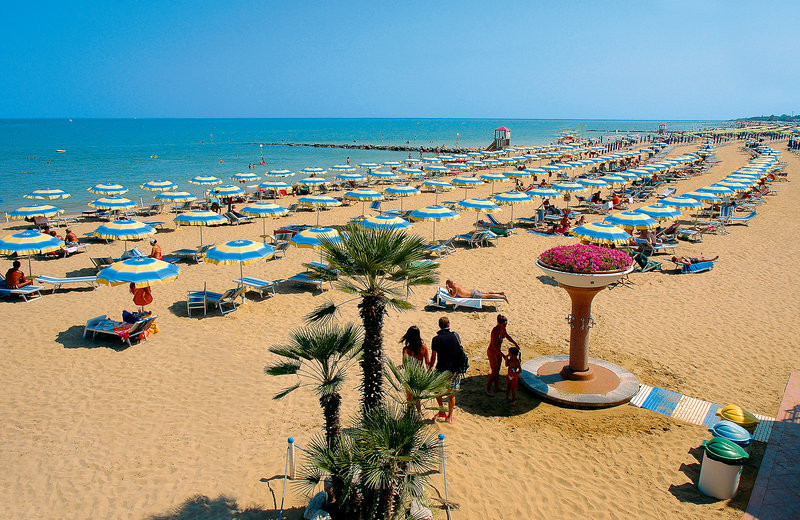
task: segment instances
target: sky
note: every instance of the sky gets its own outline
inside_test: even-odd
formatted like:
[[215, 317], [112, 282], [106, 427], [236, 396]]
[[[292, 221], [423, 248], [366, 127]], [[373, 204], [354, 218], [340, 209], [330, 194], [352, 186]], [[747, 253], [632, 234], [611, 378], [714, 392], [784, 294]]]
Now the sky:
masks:
[[76, 2], [9, 2], [4, 5], [0, 29], [0, 118], [92, 117], [107, 118], [210, 117], [406, 117], [594, 119], [722, 119], [765, 114], [800, 113], [800, 34], [796, 2], [719, 0], [651, 2], [645, 1], [397, 1], [152, 1]]

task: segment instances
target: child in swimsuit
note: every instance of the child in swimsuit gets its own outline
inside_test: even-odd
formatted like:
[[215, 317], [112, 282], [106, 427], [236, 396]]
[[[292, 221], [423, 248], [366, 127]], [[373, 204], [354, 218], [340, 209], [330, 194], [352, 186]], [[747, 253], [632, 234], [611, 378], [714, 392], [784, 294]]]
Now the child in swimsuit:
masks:
[[508, 368], [508, 371], [506, 383], [506, 401], [509, 402], [509, 393], [511, 396], [510, 405], [516, 405], [516, 393], [518, 385], [519, 376], [521, 372], [521, 358], [520, 349], [517, 347], [510, 347], [508, 350], [508, 354], [506, 357], [506, 364]]

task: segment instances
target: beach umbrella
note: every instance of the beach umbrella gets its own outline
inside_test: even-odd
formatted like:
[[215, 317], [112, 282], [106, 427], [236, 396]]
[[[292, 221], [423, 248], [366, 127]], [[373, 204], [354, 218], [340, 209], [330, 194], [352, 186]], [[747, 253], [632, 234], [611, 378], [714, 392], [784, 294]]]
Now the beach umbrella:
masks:
[[370, 229], [384, 230], [389, 229], [394, 230], [410, 228], [412, 224], [409, 222], [397, 216], [389, 215], [384, 215], [377, 215], [368, 217], [359, 221], [359, 225], [365, 228]]
[[494, 167], [501, 166], [502, 162], [501, 161], [496, 159], [489, 158], [487, 159], [483, 159], [484, 164], [490, 167]]
[[409, 165], [418, 165], [422, 163], [422, 161], [418, 159], [404, 159], [402, 162]]
[[307, 195], [298, 198], [297, 202], [304, 205], [313, 207], [316, 209], [317, 217], [317, 221], [316, 225], [319, 226], [319, 214], [322, 207], [329, 207], [340, 206], [341, 202], [338, 200], [328, 196], [318, 195]]
[[389, 180], [399, 180], [401, 177], [394, 172], [386, 171], [375, 171], [370, 174], [370, 176], [384, 180], [384, 181]]
[[422, 157], [420, 160], [421, 162], [431, 164], [436, 163], [440, 163], [440, 160], [434, 157]]
[[488, 173], [488, 172], [480, 175], [478, 178], [487, 183], [491, 183], [492, 191], [492, 195], [494, 195], [494, 184], [497, 182], [506, 182], [510, 179], [504, 175], [500, 173]]
[[109, 222], [99, 226], [96, 230], [91, 233], [95, 237], [106, 240], [120, 240], [124, 241], [124, 250], [127, 251], [127, 240], [139, 240], [151, 237], [157, 232], [153, 227], [141, 222], [129, 219], [122, 219]]
[[396, 161], [386, 161], [382, 163], [382, 166], [392, 168], [396, 168], [400, 167], [403, 163]]
[[627, 180], [632, 180], [630, 181], [638, 180], [641, 178], [639, 174], [633, 173], [629, 170], [624, 171], [614, 172], [613, 175], [623, 178]]
[[97, 184], [87, 189], [87, 191], [97, 194], [106, 195], [119, 195], [129, 192], [128, 188], [118, 184], [104, 184], [100, 183], [102, 184]]
[[207, 250], [204, 258], [204, 262], [208, 262], [218, 265], [232, 265], [238, 263], [240, 266], [240, 279], [243, 279], [243, 266], [252, 264], [262, 259], [275, 257], [275, 248], [264, 243], [247, 240], [233, 240], [220, 245], [216, 245]]
[[459, 187], [463, 187], [465, 190], [465, 198], [467, 198], [467, 190], [475, 188], [484, 184], [483, 180], [473, 177], [463, 177], [459, 176], [452, 179], [452, 184]]
[[735, 192], [744, 192], [749, 190], [749, 186], [745, 184], [729, 180], [722, 180], [712, 185], [715, 186], [720, 186], [731, 189]]
[[164, 191], [154, 196], [154, 199], [160, 201], [173, 203], [188, 202], [195, 201], [196, 197], [192, 194], [188, 192], [182, 191]]
[[684, 196], [674, 196], [661, 199], [658, 203], [683, 210], [688, 209], [699, 209], [703, 207], [702, 203], [696, 199]]
[[549, 188], [536, 188], [526, 191], [525, 193], [532, 197], [549, 198], [558, 197], [562, 195], [561, 193], [553, 189]]
[[502, 174], [509, 178], [516, 179], [525, 179], [531, 177], [531, 173], [526, 170], [513, 170], [511, 171], [505, 172]]
[[494, 195], [493, 200], [498, 203], [511, 206], [511, 222], [513, 222], [514, 208], [515, 204], [524, 204], [531, 203], [535, 200], [525, 192], [513, 191], [511, 192], [502, 193]]
[[150, 181], [143, 184], [140, 187], [145, 190], [150, 191], [174, 191], [177, 187], [177, 185], [167, 180], [160, 180], [156, 181]]
[[129, 210], [136, 207], [136, 203], [127, 198], [115, 196], [109, 196], [100, 198], [87, 204], [91, 207], [102, 210]]
[[327, 173], [327, 170], [320, 168], [311, 167], [309, 168], [304, 168], [298, 171], [303, 174], [306, 175], [314, 175], [319, 176], [323, 175]]
[[632, 211], [624, 211], [607, 216], [603, 222], [620, 227], [626, 230], [632, 230], [653, 229], [658, 226], [658, 221], [643, 213]]
[[628, 182], [625, 178], [612, 173], [613, 174], [607, 174], [600, 177], [598, 179], [603, 181], [609, 184], [624, 184]]
[[478, 220], [481, 212], [487, 213], [494, 213], [502, 210], [502, 208], [493, 202], [487, 199], [470, 198], [470, 199], [461, 200], [456, 205], [462, 209], [476, 212], [476, 224]]
[[451, 155], [447, 155], [445, 154], [443, 155], [437, 155], [436, 157], [440, 162], [451, 161], [455, 158]]
[[361, 168], [369, 170], [376, 169], [380, 167], [379, 163], [369, 162], [359, 163], [358, 167]]
[[313, 227], [296, 234], [290, 239], [289, 243], [294, 246], [300, 248], [309, 248], [317, 250], [322, 247], [323, 242], [327, 242], [336, 244], [341, 242], [341, 238], [336, 229], [324, 227]]
[[262, 178], [258, 174], [250, 172], [242, 172], [233, 174], [230, 179], [240, 182], [240, 183], [253, 182], [260, 180]]
[[187, 181], [191, 184], [208, 186], [222, 184], [222, 180], [216, 177], [212, 176], [196, 176]]
[[476, 168], [479, 167], [485, 166], [484, 162], [480, 160], [467, 160], [464, 164], [467, 166]]
[[276, 181], [266, 181], [256, 185], [260, 188], [267, 190], [271, 190], [276, 192], [280, 190], [291, 190], [292, 186], [284, 182]]
[[561, 171], [560, 167], [553, 164], [554, 165], [546, 165], [541, 167], [541, 168], [549, 173], [552, 172], [556, 173]]
[[428, 164], [423, 167], [425, 171], [431, 172], [443, 175], [450, 173], [450, 170], [446, 167], [442, 165], [434, 164]]
[[454, 185], [448, 182], [439, 180], [430, 179], [425, 181], [420, 185], [423, 186], [428, 187], [433, 189], [435, 193], [435, 203], [438, 204], [438, 193], [441, 191], [448, 191], [456, 189]]
[[329, 169], [336, 172], [352, 172], [356, 171], [357, 168], [353, 166], [349, 165], [335, 165], [329, 168]]
[[459, 218], [459, 214], [447, 208], [440, 206], [428, 206], [413, 211], [409, 216], [410, 219], [416, 221], [433, 221], [433, 240], [435, 240], [436, 223], [440, 221], [453, 220]]
[[295, 175], [295, 173], [289, 170], [281, 169], [276, 169], [274, 170], [270, 170], [269, 172], [265, 173], [265, 176], [274, 177], [287, 177]]
[[0, 239], [0, 254], [10, 255], [15, 254], [18, 256], [27, 256], [29, 264], [29, 277], [33, 278], [31, 264], [31, 256], [35, 254], [42, 254], [57, 251], [64, 246], [64, 242], [59, 238], [34, 230], [27, 230], [2, 237], [4, 238]]
[[750, 187], [756, 186], [759, 184], [759, 180], [756, 178], [744, 176], [734, 175], [730, 175], [722, 180], [727, 181], [743, 184]]
[[734, 195], [735, 191], [724, 186], [711, 185], [706, 187], [698, 188], [696, 191], [704, 192], [713, 194], [719, 196], [729, 196]]
[[611, 186], [602, 179], [597, 179], [581, 178], [576, 180], [576, 183], [586, 187], [596, 187], [603, 188]]
[[478, 158], [483, 157], [484, 154], [480, 152], [468, 152], [466, 155], [469, 157], [476, 157]]
[[358, 182], [362, 182], [368, 179], [360, 173], [341, 173], [334, 177], [338, 180]]
[[38, 189], [23, 196], [24, 198], [31, 199], [50, 200], [61, 199], [69, 198], [71, 195], [65, 191], [60, 189]]
[[580, 238], [581, 240], [598, 244], [624, 244], [630, 242], [631, 235], [622, 229], [610, 224], [591, 222], [577, 227], [572, 230], [571, 234]]
[[369, 189], [357, 189], [345, 193], [344, 198], [351, 200], [362, 202], [362, 216], [364, 215], [365, 209], [365, 203], [368, 201], [383, 200], [384, 196], [379, 192]]
[[221, 185], [213, 188], [210, 192], [212, 194], [221, 197], [230, 197], [242, 195], [246, 192], [244, 189], [238, 186], [232, 185]]
[[711, 203], [718, 203], [722, 202], [722, 199], [711, 193], [703, 192], [698, 190], [698, 191], [687, 192], [680, 196], [684, 197], [688, 197], [702, 202]]
[[275, 218], [283, 216], [288, 213], [288, 209], [279, 205], [271, 203], [252, 203], [239, 210], [242, 214], [259, 218], [261, 218], [263, 222], [263, 236], [266, 237], [266, 218], [269, 217]]
[[576, 182], [565, 182], [563, 183], [557, 183], [553, 185], [552, 189], [561, 193], [580, 192], [588, 190], [587, 186], [582, 185]]
[[313, 192], [313, 188], [317, 186], [325, 186], [330, 184], [330, 181], [324, 178], [318, 177], [309, 177], [300, 180], [297, 183], [298, 186], [304, 186], [310, 188]]
[[144, 257], [134, 257], [117, 262], [101, 270], [97, 276], [97, 282], [105, 285], [114, 286], [133, 283], [136, 288], [148, 287], [156, 284], [169, 282], [176, 279], [180, 271], [179, 267], [159, 259]]
[[424, 175], [424, 171], [423, 173], [419, 168], [406, 167], [408, 168], [402, 168], [398, 169], [398, 172], [403, 174], [410, 175]]
[[411, 196], [419, 195], [421, 193], [418, 189], [408, 185], [393, 185], [395, 186], [390, 186], [384, 189], [384, 193], [388, 193], [389, 194], [400, 198], [400, 209], [402, 212], [403, 206], [403, 198]]
[[214, 212], [206, 210], [192, 210], [176, 216], [173, 220], [177, 225], [200, 226], [200, 245], [203, 245], [202, 229], [206, 226], [216, 226], [224, 224], [228, 222], [225, 217]]
[[634, 211], [646, 214], [656, 220], [661, 221], [680, 217], [681, 211], [677, 208], [661, 204], [653, 204], [633, 210]]
[[9, 217], [13, 220], [40, 217], [50, 217], [64, 213], [64, 209], [47, 204], [36, 204], [21, 207], [9, 213]]

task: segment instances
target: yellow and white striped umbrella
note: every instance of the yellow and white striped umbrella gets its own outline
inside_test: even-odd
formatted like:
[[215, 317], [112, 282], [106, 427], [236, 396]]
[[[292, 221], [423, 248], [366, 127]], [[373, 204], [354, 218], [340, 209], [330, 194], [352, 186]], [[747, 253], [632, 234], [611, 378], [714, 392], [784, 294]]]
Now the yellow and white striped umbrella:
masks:
[[170, 181], [166, 180], [159, 180], [157, 181], [150, 181], [143, 184], [140, 187], [145, 190], [150, 191], [172, 191], [176, 189], [177, 185]]
[[593, 222], [582, 225], [575, 228], [570, 233], [584, 241], [601, 244], [623, 244], [629, 242], [631, 236], [627, 232], [620, 228], [610, 224], [598, 223]]
[[100, 271], [97, 276], [97, 282], [106, 285], [115, 286], [132, 283], [138, 288], [150, 286], [159, 283], [165, 283], [176, 279], [180, 271], [179, 267], [159, 259], [144, 257], [135, 257], [114, 263]]
[[123, 197], [113, 196], [103, 197], [87, 204], [91, 207], [102, 210], [128, 210], [136, 207], [136, 203], [129, 199]]
[[69, 198], [71, 195], [65, 191], [60, 189], [39, 189], [25, 195], [24, 194], [24, 198], [33, 199], [49, 200], [62, 199]]
[[106, 195], [119, 195], [129, 192], [128, 188], [118, 184], [102, 184], [97, 184], [87, 189], [87, 191], [97, 194]]
[[9, 213], [9, 216], [12, 220], [39, 217], [49, 217], [64, 213], [64, 209], [46, 204], [39, 204], [35, 205], [23, 206]]

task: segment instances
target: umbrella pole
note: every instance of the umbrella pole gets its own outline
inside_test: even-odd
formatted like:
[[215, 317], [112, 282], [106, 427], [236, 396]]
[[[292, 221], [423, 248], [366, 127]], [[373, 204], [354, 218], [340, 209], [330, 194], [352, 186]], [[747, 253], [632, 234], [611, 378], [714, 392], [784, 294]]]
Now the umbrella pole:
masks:
[[29, 267], [29, 276], [32, 280], [33, 279], [32, 270], [32, 266], [31, 259], [32, 255], [28, 255]]
[[263, 225], [263, 240], [266, 241], [266, 235], [267, 237], [266, 230], [266, 218], [264, 218], [262, 219]]
[[433, 224], [433, 241], [435, 242], [436, 238], [435, 240], [436, 221], [434, 219]]
[[318, 207], [317, 212], [316, 228], [317, 227], [319, 227], [319, 218], [320, 210]]
[[403, 201], [404, 197], [402, 196], [400, 196], [400, 210], [402, 213], [403, 209]]
[[203, 231], [202, 233], [203, 225], [199, 226], [200, 232], [200, 246], [204, 245], [203, 244]]

